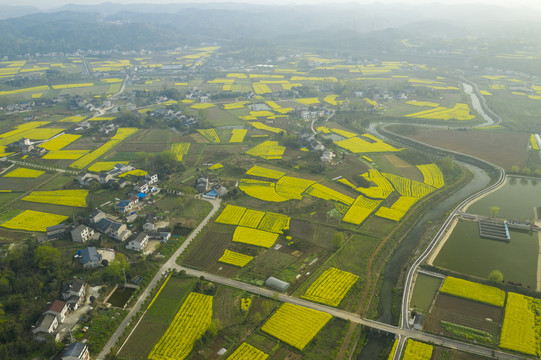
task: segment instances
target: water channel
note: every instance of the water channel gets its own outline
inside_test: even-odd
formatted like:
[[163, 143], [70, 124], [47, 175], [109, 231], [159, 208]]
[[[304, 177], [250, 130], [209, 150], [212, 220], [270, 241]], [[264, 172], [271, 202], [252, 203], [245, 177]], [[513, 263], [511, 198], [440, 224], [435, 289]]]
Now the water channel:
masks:
[[[380, 301], [378, 306], [379, 318], [376, 320], [386, 323], [392, 324], [392, 308], [393, 290], [397, 285], [401, 273], [405, 268], [407, 262], [423, 234], [426, 225], [441, 217], [465, 198], [487, 186], [491, 179], [485, 171], [477, 167], [461, 163], [461, 165], [466, 166], [474, 175], [473, 179], [464, 187], [444, 200], [434, 205], [419, 221], [409, 232], [393, 253], [384, 271], [384, 277], [379, 296]], [[369, 336], [369, 345], [374, 339], [374, 344], [363, 349], [358, 359], [378, 359], [380, 353], [384, 350], [385, 343], [376, 337]]]

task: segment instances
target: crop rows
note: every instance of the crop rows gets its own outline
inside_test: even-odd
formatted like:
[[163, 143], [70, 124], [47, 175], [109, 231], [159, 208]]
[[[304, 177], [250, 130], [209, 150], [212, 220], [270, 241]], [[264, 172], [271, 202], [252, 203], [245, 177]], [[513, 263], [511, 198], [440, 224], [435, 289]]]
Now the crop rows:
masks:
[[475, 119], [474, 115], [470, 114], [470, 110], [468, 104], [461, 103], [457, 103], [453, 108], [437, 107], [432, 109], [411, 114], [404, 116], [408, 117], [412, 117], [428, 119], [443, 120], [452, 120], [454, 119], [462, 121]]
[[278, 145], [278, 141], [266, 141], [262, 143], [247, 151], [246, 153], [253, 156], [260, 157], [264, 159], [269, 160], [281, 159], [285, 151], [285, 147]]
[[343, 298], [359, 278], [357, 275], [332, 267], [328, 269], [313, 283], [302, 297], [303, 298], [332, 306], [338, 306]]
[[468, 299], [500, 307], [504, 306], [505, 298], [505, 292], [495, 287], [490, 286], [452, 277], [447, 276], [439, 292], [445, 293], [459, 297]]
[[379, 171], [370, 169], [369, 173], [362, 174], [361, 176], [367, 180], [372, 182], [377, 185], [374, 187], [363, 188], [363, 186], [355, 189], [360, 192], [364, 195], [368, 197], [379, 199], [386, 199], [394, 190], [391, 184]]
[[325, 200], [330, 200], [340, 202], [349, 205], [353, 204], [355, 200], [352, 198], [337, 191], [336, 191], [318, 183], [316, 183], [307, 190], [307, 195]]
[[246, 135], [248, 130], [244, 129], [234, 129], [233, 128], [231, 137], [229, 141], [231, 143], [242, 143]]
[[411, 105], [427, 107], [433, 107], [435, 108], [439, 106], [439, 104], [437, 103], [425, 101], [409, 100], [411, 101], [407, 101], [404, 103]]
[[335, 144], [341, 147], [354, 153], [365, 153], [388, 152], [394, 152], [399, 150], [381, 140], [377, 142], [371, 143], [358, 137], [351, 137], [351, 138], [343, 140], [336, 141]]
[[215, 222], [233, 225], [238, 225], [242, 218], [247, 208], [231, 205], [227, 205], [224, 209], [216, 219]]
[[55, 151], [50, 151], [42, 157], [42, 159], [55, 160], [76, 160], [80, 158], [89, 152], [89, 150], [57, 150]]
[[503, 348], [517, 351], [535, 356], [540, 354], [540, 343], [539, 338], [541, 331], [541, 300], [511, 292], [509, 292], [507, 302], [505, 309], [505, 313], [500, 340], [500, 347]]
[[330, 314], [323, 312], [288, 303], [284, 303], [276, 312], [262, 327], [263, 331], [300, 350], [304, 349], [306, 345], [310, 342], [332, 317]]
[[218, 261], [220, 262], [229, 264], [240, 267], [243, 267], [251, 261], [254, 257], [240, 253], [232, 251], [226, 249], [223, 254]]
[[352, 132], [347, 131], [335, 128], [329, 129], [334, 133], [344, 137], [347, 139], [352, 138], [357, 136], [357, 134]]
[[422, 198], [423, 197], [434, 191], [434, 188], [426, 184], [415, 181], [394, 174], [386, 173], [382, 173], [392, 184], [396, 190], [401, 196], [414, 197]]
[[285, 173], [280, 171], [270, 169], [262, 167], [255, 165], [246, 172], [247, 175], [251, 175], [253, 176], [267, 178], [274, 179], [278, 179], [285, 175]]
[[261, 83], [257, 82], [252, 84], [253, 86], [254, 92], [258, 95], [266, 94], [268, 93], [272, 93], [272, 91], [268, 86], [268, 85]]
[[244, 108], [246, 104], [248, 104], [251, 102], [247, 101], [239, 101], [241, 102], [237, 102], [225, 104], [224, 103], [223, 108], [224, 110], [239, 109]]
[[348, 180], [344, 178], [342, 178], [338, 180], [337, 181], [351, 188], [355, 189], [358, 187], [352, 183]]
[[212, 320], [212, 305], [213, 297], [211, 296], [191, 292], [182, 305], [180, 309], [164, 334], [151, 351], [148, 358], [150, 360], [169, 360], [174, 359], [181, 360], [186, 358], [192, 350], [195, 342], [202, 337]]
[[263, 360], [267, 359], [269, 355], [266, 354], [262, 351], [246, 343], [242, 343], [226, 360]]
[[302, 200], [302, 194], [311, 186], [315, 183], [315, 181], [287, 176], [282, 176], [276, 184], [275, 189], [277, 194], [284, 197], [288, 199], [293, 199]]
[[198, 129], [197, 131], [202, 135], [208, 140], [212, 143], [220, 143], [221, 141], [215, 129], [211, 128], [212, 129]]
[[26, 210], [1, 225], [2, 226], [10, 229], [21, 230], [45, 232], [47, 228], [52, 226], [57, 225], [68, 218], [68, 216], [59, 215], [36, 211], [30, 210]]
[[380, 208], [376, 214], [376, 216], [396, 221], [400, 221], [407, 212], [420, 198], [414, 197], [401, 196], [390, 208], [384, 207]]
[[176, 160], [179, 161], [183, 161], [183, 157], [188, 154], [189, 149], [190, 147], [190, 143], [175, 143], [171, 144], [171, 152], [176, 155]]
[[244, 192], [248, 195], [257, 199], [265, 201], [274, 202], [283, 202], [288, 200], [288, 199], [278, 195], [275, 190], [275, 184], [271, 182], [257, 180], [247, 179], [241, 179], [239, 185], [239, 189]]
[[235, 230], [232, 241], [261, 247], [270, 248], [276, 241], [279, 235], [276, 233], [269, 232], [261, 230], [238, 226]]
[[13, 170], [2, 177], [6, 177], [8, 178], [12, 177], [19, 178], [36, 178], [40, 176], [46, 172], [38, 170], [23, 168], [18, 168], [14, 170]]
[[70, 165], [70, 167], [77, 169], [82, 169], [115, 147], [123, 140], [134, 133], [139, 129], [136, 128], [118, 128], [116, 135], [112, 137], [109, 141], [104, 144], [97, 149], [85, 155], [81, 158]]
[[46, 142], [39, 146], [47, 150], [52, 151], [59, 150], [63, 148], [76, 140], [82, 136], [80, 135], [64, 134], [50, 140]]
[[249, 209], [247, 209], [244, 215], [239, 223], [240, 226], [250, 227], [253, 228], [257, 228], [262, 219], [265, 215], [265, 213], [266, 212]]
[[433, 346], [431, 345], [409, 339], [408, 339], [407, 343], [402, 360], [430, 360], [432, 356]]
[[383, 200], [374, 200], [366, 198], [362, 195], [360, 195], [351, 206], [345, 215], [342, 221], [358, 225], [364, 221], [379, 205]]
[[[262, 130], [268, 131], [270, 132], [277, 133], [286, 132], [283, 129], [269, 126], [260, 122], [251, 122], [250, 124], [257, 129]], [[274, 114], [271, 113], [271, 115], [266, 114], [269, 116], [271, 116]], [[252, 114], [250, 115], [256, 116], [256, 114]]]
[[88, 194], [88, 190], [57, 190], [55, 191], [33, 191], [27, 196], [21, 199], [24, 201], [53, 204], [68, 206], [83, 207], [87, 207], [86, 201], [86, 197]]
[[436, 188], [440, 188], [444, 186], [444, 180], [443, 175], [441, 171], [437, 165], [433, 164], [428, 164], [424, 165], [416, 165], [423, 175], [425, 185], [426, 184], [432, 186]]
[[265, 231], [277, 233], [282, 233], [282, 230], [289, 229], [290, 219], [288, 216], [271, 212], [267, 212], [259, 224], [258, 229]]

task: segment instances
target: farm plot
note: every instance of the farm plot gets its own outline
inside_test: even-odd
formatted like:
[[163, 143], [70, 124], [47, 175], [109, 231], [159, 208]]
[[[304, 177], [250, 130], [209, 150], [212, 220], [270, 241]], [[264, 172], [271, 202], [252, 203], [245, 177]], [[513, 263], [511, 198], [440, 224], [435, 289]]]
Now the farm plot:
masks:
[[247, 175], [249, 175], [257, 177], [273, 179], [279, 179], [286, 174], [283, 172], [267, 168], [255, 165], [246, 172]]
[[444, 186], [444, 180], [443, 175], [440, 170], [436, 164], [427, 164], [423, 165], [416, 165], [423, 175], [424, 183], [428, 185], [432, 186], [436, 188], [440, 188]]
[[11, 171], [4, 175], [3, 177], [8, 178], [36, 178], [40, 176], [46, 172], [44, 171], [37, 170], [25, 168], [18, 168], [16, 169]]
[[366, 198], [360, 194], [351, 206], [343, 218], [343, 221], [357, 225], [361, 224], [379, 205], [381, 202], [381, 200], [374, 200]]
[[[498, 344], [500, 327], [503, 317], [503, 308], [480, 303], [465, 299], [459, 298], [445, 294], [439, 293], [436, 298], [433, 308], [427, 318], [424, 328], [427, 331], [438, 334], [442, 333], [448, 336], [457, 337], [463, 339], [473, 338], [477, 332], [479, 339], [487, 339], [487, 335], [480, 334], [488, 334], [489, 343]], [[447, 323], [458, 325], [460, 327], [453, 326], [449, 326]]]
[[69, 206], [82, 207], [87, 207], [86, 198], [88, 194], [88, 190], [57, 190], [55, 191], [33, 191], [27, 196], [21, 199], [25, 201], [42, 203]]
[[361, 175], [363, 178], [370, 182], [372, 182], [377, 186], [367, 187], [369, 188], [359, 187], [355, 189], [360, 192], [364, 195], [371, 198], [378, 199], [386, 199], [394, 190], [390, 182], [379, 171], [371, 169], [369, 172]]
[[184, 299], [192, 290], [195, 280], [188, 278], [181, 278], [171, 277], [155, 300], [153, 304], [149, 309], [124, 346], [119, 354], [119, 358], [138, 360], [147, 360], [149, 354], [153, 347], [159, 340], [166, 330], [181, 306]]
[[263, 331], [301, 350], [310, 342], [332, 317], [330, 314], [287, 303], [284, 303], [276, 312], [262, 327]]
[[349, 290], [359, 278], [357, 275], [337, 269], [338, 268], [331, 267], [324, 272], [310, 287], [302, 297], [303, 298], [332, 306], [338, 306], [343, 298]]
[[240, 267], [244, 267], [255, 257], [232, 251], [226, 249], [223, 254], [218, 261], [224, 263]]
[[505, 311], [505, 315], [501, 335], [500, 347], [503, 348], [513, 350], [532, 355], [539, 355], [541, 351], [538, 338], [541, 328], [541, 300], [519, 294], [509, 292]]
[[77, 139], [81, 137], [81, 135], [63, 134], [48, 141], [40, 145], [40, 147], [50, 151], [60, 150], [66, 146], [77, 140]]
[[360, 137], [355, 136], [344, 140], [335, 141], [335, 144], [342, 148], [346, 149], [355, 154], [360, 153], [367, 153], [390, 152], [395, 152], [400, 150], [378, 139], [378, 141], [372, 142]]
[[246, 154], [262, 158], [266, 160], [270, 160], [281, 159], [286, 149], [285, 147], [279, 145], [278, 141], [266, 141], [258, 145], [247, 151], [246, 150]]
[[505, 292], [497, 288], [461, 279], [447, 276], [439, 292], [441, 292], [460, 297], [496, 306], [503, 307], [505, 300]]
[[[222, 256], [231, 241], [231, 234], [213, 231], [204, 234], [189, 250], [188, 254], [183, 261], [183, 265], [210, 272], [220, 274], [224, 276], [234, 276], [239, 270], [239, 268], [231, 265], [218, 263], [219, 258]], [[217, 270], [221, 267], [221, 270]]]
[[251, 228], [244, 227], [238, 226], [235, 230], [232, 241], [261, 247], [270, 248], [276, 241], [278, 237], [278, 234]]
[[255, 198], [263, 201], [274, 202], [284, 202], [290, 200], [277, 194], [275, 190], [275, 184], [271, 182], [249, 179], [241, 179], [239, 185], [239, 189], [248, 195]]
[[231, 137], [229, 140], [230, 143], [242, 143], [246, 134], [248, 130], [244, 129], [233, 129], [232, 132]]
[[246, 265], [236, 277], [236, 279], [250, 283], [254, 283], [260, 286], [262, 286], [265, 280], [270, 276], [280, 277], [277, 275], [284, 269], [286, 269], [297, 261], [297, 258], [293, 256], [273, 249], [269, 249], [262, 254], [258, 256], [252, 261]]
[[527, 146], [529, 139], [529, 135], [521, 133], [502, 133], [487, 131], [467, 131], [445, 130], [418, 129], [415, 134], [407, 136], [419, 141], [446, 149], [452, 150], [460, 149], [460, 152], [478, 157], [500, 166], [507, 170], [511, 170], [512, 166], [516, 165], [521, 168], [526, 166], [527, 154]]
[[404, 351], [403, 360], [430, 360], [432, 356], [433, 346], [431, 345], [409, 339], [408, 340]]
[[265, 360], [269, 356], [262, 351], [246, 343], [242, 343], [226, 360]]
[[213, 297], [192, 292], [187, 298], [165, 333], [152, 350], [149, 356], [149, 360], [167, 360], [172, 358], [179, 359], [184, 359], [189, 355], [193, 348], [195, 342], [202, 337], [212, 320], [212, 307]]
[[11, 219], [1, 224], [1, 226], [10, 229], [45, 232], [47, 227], [53, 226], [58, 224], [67, 219], [68, 216], [59, 215], [36, 211], [30, 210], [26, 210]]

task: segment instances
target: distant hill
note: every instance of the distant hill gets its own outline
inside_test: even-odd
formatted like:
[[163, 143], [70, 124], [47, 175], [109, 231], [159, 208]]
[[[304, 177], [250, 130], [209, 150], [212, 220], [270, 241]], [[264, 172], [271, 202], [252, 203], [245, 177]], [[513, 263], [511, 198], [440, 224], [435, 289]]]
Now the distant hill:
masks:
[[517, 36], [526, 41], [537, 38], [541, 26], [537, 20], [539, 16], [537, 12], [478, 5], [450, 5], [436, 4], [419, 6], [377, 3], [366, 5], [352, 3], [336, 5], [294, 5], [272, 6], [231, 3], [192, 3], [161, 5], [138, 4], [128, 5], [106, 3], [98, 5], [67, 5], [57, 10], [0, 20], [0, 54], [9, 55], [32, 54], [38, 52], [65, 51], [70, 52], [79, 49], [157, 50], [174, 48], [185, 45], [196, 45], [202, 42], [217, 42], [223, 45], [242, 42], [257, 43], [304, 46], [319, 46], [332, 49], [354, 48], [358, 50], [367, 49], [392, 49], [402, 38], [431, 40], [437, 37], [458, 42], [471, 36], [490, 39], [496, 36], [513, 40]]
[[27, 15], [41, 12], [41, 10], [35, 7], [27, 6], [11, 6], [7, 5], [5, 6], [1, 6], [0, 16], [0, 20], [5, 19], [15, 18]]

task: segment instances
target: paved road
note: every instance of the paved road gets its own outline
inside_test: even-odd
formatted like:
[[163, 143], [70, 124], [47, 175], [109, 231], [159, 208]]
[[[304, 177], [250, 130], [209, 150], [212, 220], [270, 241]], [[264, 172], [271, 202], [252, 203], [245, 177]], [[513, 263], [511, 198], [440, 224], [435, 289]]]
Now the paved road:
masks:
[[12, 160], [8, 159], [7, 161], [12, 163], [13, 164], [19, 165], [27, 167], [39, 168], [39, 169], [55, 171], [63, 173], [67, 173], [70, 174], [75, 175], [79, 174], [76, 171], [50, 167], [38, 164], [28, 163], [28, 162]]
[[[401, 339], [405, 340], [408, 338], [456, 349], [471, 353], [503, 360], [519, 360], [525, 357], [493, 350], [484, 347], [445, 338], [435, 335], [429, 334], [406, 328], [401, 328], [391, 325], [367, 319], [362, 318], [357, 314], [287, 295], [253, 285], [212, 274], [184, 267], [175, 263], [174, 268], [179, 271], [184, 270], [189, 275], [198, 278], [202, 276], [207, 280], [212, 282], [242, 290], [281, 301], [298, 305], [328, 313], [335, 317], [363, 325], [371, 328], [398, 335]], [[396, 351], [395, 354], [402, 352]]]
[[208, 222], [211, 217], [220, 209], [220, 199], [214, 200], [204, 199], [212, 204], [213, 208], [207, 216], [189, 236], [186, 240], [170, 258], [160, 269], [141, 295], [128, 314], [111, 337], [96, 359], [101, 360], [105, 359], [105, 357], [111, 350], [111, 349], [116, 343], [121, 335], [136, 313], [140, 311], [141, 307], [156, 285], [162, 278], [162, 273], [170, 269], [176, 268], [176, 260], [181, 253], [185, 250], [192, 241]]

